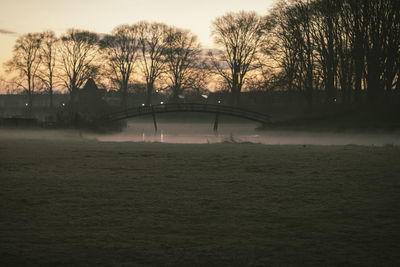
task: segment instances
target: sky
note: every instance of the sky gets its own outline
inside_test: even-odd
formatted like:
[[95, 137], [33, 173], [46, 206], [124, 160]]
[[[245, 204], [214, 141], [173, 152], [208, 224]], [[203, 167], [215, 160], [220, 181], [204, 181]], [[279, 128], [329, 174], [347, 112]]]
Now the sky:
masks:
[[70, 28], [84, 29], [100, 33], [110, 33], [115, 26], [122, 24], [133, 24], [141, 20], [161, 22], [171, 25], [190, 30], [198, 36], [204, 48], [212, 47], [212, 39], [210, 35], [210, 24], [216, 17], [221, 16], [229, 12], [236, 12], [241, 10], [254, 11], [264, 16], [275, 0], [71, 0], [67, 1], [61, 0], [0, 0], [0, 74], [4, 74], [3, 63], [12, 57], [12, 48], [18, 36], [26, 33], [39, 32], [46, 30], [53, 30], [59, 35], [63, 33]]

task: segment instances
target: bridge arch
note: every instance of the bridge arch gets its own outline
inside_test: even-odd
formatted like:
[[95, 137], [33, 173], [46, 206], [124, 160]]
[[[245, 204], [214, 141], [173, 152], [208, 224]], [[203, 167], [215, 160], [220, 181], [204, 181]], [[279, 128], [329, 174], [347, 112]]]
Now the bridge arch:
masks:
[[230, 106], [209, 104], [195, 103], [167, 103], [169, 104], [164, 104], [148, 106], [142, 106], [120, 110], [106, 115], [100, 119], [104, 122], [121, 120], [136, 117], [148, 115], [153, 115], [161, 113], [178, 112], [189, 112], [212, 113], [219, 115], [227, 115], [246, 119], [264, 124], [270, 123], [270, 116], [265, 114], [241, 108], [235, 107]]

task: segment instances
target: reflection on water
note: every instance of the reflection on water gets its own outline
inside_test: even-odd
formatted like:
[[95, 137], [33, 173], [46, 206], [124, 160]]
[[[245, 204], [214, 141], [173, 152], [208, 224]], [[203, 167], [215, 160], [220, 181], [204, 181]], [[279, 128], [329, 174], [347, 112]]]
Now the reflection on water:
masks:
[[158, 125], [158, 132], [155, 132], [152, 123], [144, 122], [129, 122], [127, 127], [123, 132], [109, 135], [103, 135], [96, 137], [100, 141], [131, 142], [152, 142], [175, 143], [182, 143], [201, 144], [225, 142], [246, 142], [266, 144], [302, 144], [325, 145], [346, 145], [350, 144], [361, 145], [375, 145], [379, 146], [386, 145], [400, 145], [400, 132], [388, 132], [384, 133], [376, 132], [367, 133], [361, 132], [311, 132], [270, 130], [260, 131], [255, 129], [260, 125], [256, 123], [229, 123], [219, 124], [218, 133], [214, 133], [212, 127], [212, 123], [164, 123]]

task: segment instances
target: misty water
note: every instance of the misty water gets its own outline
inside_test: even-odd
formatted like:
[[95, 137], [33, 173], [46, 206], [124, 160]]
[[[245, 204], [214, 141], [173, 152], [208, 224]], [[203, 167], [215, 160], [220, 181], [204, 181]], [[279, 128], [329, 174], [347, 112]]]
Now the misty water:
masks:
[[214, 122], [212, 116], [209, 120], [204, 120], [193, 122], [188, 119], [173, 122], [162, 120], [158, 120], [158, 131], [156, 132], [151, 118], [138, 120], [132, 119], [127, 122], [127, 126], [122, 132], [96, 136], [95, 138], [100, 141], [113, 142], [157, 142], [166, 143], [197, 144], [218, 143], [222, 142], [243, 143], [276, 144], [299, 144], [322, 145], [374, 145], [378, 146], [389, 145], [400, 145], [400, 131], [337, 131], [331, 132], [314, 130], [316, 131], [264, 130], [257, 130], [260, 124], [243, 120], [221, 120], [219, 124], [217, 134], [213, 130]]

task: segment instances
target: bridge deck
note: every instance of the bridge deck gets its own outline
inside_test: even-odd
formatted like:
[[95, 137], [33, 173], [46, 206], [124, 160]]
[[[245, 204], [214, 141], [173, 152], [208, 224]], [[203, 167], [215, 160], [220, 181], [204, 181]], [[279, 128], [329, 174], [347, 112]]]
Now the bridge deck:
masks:
[[196, 112], [215, 113], [227, 115], [244, 118], [250, 120], [259, 122], [265, 124], [270, 121], [270, 116], [265, 114], [248, 110], [241, 108], [233, 107], [229, 106], [208, 104], [194, 103], [168, 103], [168, 104], [134, 107], [136, 108], [130, 108], [118, 111], [108, 114], [101, 119], [104, 121], [114, 121], [119, 120], [146, 115], [161, 113], [172, 112]]

